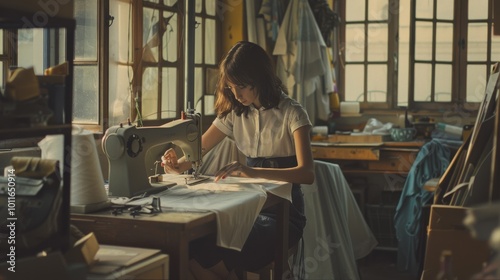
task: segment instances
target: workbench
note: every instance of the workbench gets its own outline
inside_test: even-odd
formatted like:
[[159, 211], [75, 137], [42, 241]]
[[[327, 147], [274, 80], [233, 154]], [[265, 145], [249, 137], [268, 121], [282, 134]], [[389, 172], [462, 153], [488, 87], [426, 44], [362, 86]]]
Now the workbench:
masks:
[[[314, 159], [338, 164], [350, 185], [353, 193], [357, 199], [358, 204], [365, 216], [368, 223], [379, 243], [378, 249], [396, 250], [397, 245], [393, 224], [393, 218], [398, 198], [413, 163], [420, 149], [425, 143], [424, 141], [400, 142], [391, 141], [381, 142], [348, 142], [314, 141], [311, 146]], [[370, 189], [374, 183], [380, 181], [384, 184], [375, 190]], [[382, 176], [379, 180], [372, 180], [374, 176]], [[360, 185], [359, 180], [363, 180]]]
[[[99, 243], [112, 245], [160, 249], [164, 253], [169, 255], [170, 263], [170, 279], [188, 279], [189, 247], [190, 242], [196, 239], [207, 236], [215, 236], [218, 232], [218, 226], [216, 213], [210, 210], [210, 206], [217, 209], [215, 201], [203, 201], [203, 194], [199, 197], [193, 195], [187, 196], [182, 208], [174, 207], [164, 207], [169, 204], [162, 202], [162, 212], [152, 215], [144, 215], [132, 216], [126, 213], [115, 215], [108, 209], [96, 213], [84, 214], [71, 213], [71, 223], [85, 233], [93, 232]], [[274, 275], [278, 280], [287, 272], [288, 246], [288, 222], [290, 201], [269, 191], [262, 209], [272, 208], [276, 209], [277, 219], [277, 236], [280, 241], [276, 247], [274, 263]], [[274, 184], [279, 191], [287, 185]], [[233, 204], [237, 206], [239, 201], [235, 200]], [[207, 208], [203, 210], [205, 203]]]

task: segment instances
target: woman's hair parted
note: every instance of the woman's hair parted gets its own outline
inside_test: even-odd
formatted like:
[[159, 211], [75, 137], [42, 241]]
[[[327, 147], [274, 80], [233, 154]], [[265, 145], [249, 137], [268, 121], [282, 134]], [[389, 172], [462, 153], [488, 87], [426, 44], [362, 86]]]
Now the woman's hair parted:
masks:
[[239, 86], [249, 86], [257, 90], [259, 101], [265, 109], [275, 108], [279, 104], [281, 92], [288, 93], [281, 80], [276, 75], [273, 61], [266, 51], [258, 45], [247, 41], [240, 41], [233, 46], [224, 57], [219, 66], [219, 79], [217, 84], [215, 110], [219, 118], [223, 118], [229, 113], [234, 110], [238, 116], [244, 113], [246, 117], [249, 111], [248, 107], [243, 105], [237, 101], [231, 92], [227, 87], [229, 83]]

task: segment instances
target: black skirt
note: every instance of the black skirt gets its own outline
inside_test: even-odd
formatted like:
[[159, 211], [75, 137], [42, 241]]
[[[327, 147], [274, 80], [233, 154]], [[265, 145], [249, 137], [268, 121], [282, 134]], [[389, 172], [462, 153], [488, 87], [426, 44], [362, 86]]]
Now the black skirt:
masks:
[[[196, 260], [203, 268], [211, 268], [222, 260], [228, 270], [239, 269], [247, 271], [254, 271], [267, 265], [274, 260], [276, 244], [280, 241], [276, 239], [276, 214], [271, 211], [262, 211], [257, 218], [245, 243], [241, 251], [234, 250], [220, 247], [216, 245], [214, 236], [199, 239], [190, 243], [190, 256]], [[303, 195], [299, 184], [292, 184], [292, 204], [290, 205], [289, 234], [289, 248], [297, 244], [302, 236], [306, 221], [304, 213], [304, 204]], [[268, 159], [264, 158], [247, 158], [247, 165], [254, 167], [279, 168], [285, 168], [292, 167], [297, 165], [296, 156], [291, 157], [285, 157]]]

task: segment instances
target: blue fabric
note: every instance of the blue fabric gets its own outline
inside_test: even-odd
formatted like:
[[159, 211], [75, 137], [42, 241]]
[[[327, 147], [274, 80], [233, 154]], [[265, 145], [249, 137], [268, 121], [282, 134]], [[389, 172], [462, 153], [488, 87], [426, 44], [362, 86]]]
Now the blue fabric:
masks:
[[398, 253], [397, 266], [400, 271], [407, 271], [416, 278], [418, 277], [421, 260], [417, 255], [420, 240], [422, 207], [429, 204], [435, 194], [423, 189], [424, 184], [429, 180], [433, 178], [439, 178], [446, 170], [450, 161], [450, 150], [440, 140], [434, 139], [423, 146], [419, 152], [411, 168], [404, 184], [402, 193], [397, 206], [394, 221], [396, 234], [398, 241]]

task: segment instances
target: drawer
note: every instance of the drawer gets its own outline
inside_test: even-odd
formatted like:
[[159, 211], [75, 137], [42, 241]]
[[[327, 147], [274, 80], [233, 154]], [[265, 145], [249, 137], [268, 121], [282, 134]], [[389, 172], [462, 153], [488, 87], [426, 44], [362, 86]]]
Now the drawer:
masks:
[[368, 162], [368, 170], [384, 171], [401, 172], [405, 173], [409, 172], [414, 161], [416, 157], [417, 152], [394, 152], [382, 152], [381, 156], [379, 161], [372, 161]]
[[316, 159], [326, 159], [349, 160], [368, 160], [370, 161], [375, 160], [375, 161], [379, 160], [380, 151], [378, 149], [368, 148], [354, 148], [348, 147], [350, 148], [334, 147], [319, 147], [313, 146], [312, 149], [313, 157]]

